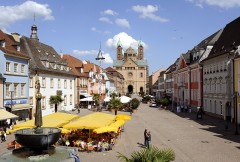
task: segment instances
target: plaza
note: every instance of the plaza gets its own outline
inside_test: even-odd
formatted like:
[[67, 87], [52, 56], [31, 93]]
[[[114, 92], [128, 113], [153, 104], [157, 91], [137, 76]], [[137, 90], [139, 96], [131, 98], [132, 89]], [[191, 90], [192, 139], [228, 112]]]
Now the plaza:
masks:
[[[117, 152], [119, 152], [130, 157], [131, 153], [141, 149], [143, 144], [143, 132], [146, 127], [152, 134], [152, 144], [161, 149], [168, 148], [172, 148], [176, 155], [175, 162], [211, 162], [215, 161], [222, 162], [236, 162], [240, 160], [239, 147], [239, 136], [235, 135], [234, 136], [235, 128], [234, 124], [207, 116], [203, 115], [203, 120], [196, 120], [196, 113], [176, 113], [168, 110], [150, 107], [146, 104], [141, 103], [137, 112], [132, 115], [132, 119], [126, 123], [120, 137], [117, 140], [113, 150], [104, 153], [98, 152], [79, 152], [81, 162], [89, 162], [93, 161], [106, 162], [112, 162], [119, 161], [117, 157]], [[7, 150], [7, 143], [14, 139], [14, 134], [7, 136], [7, 141], [0, 144], [0, 155], [12, 150]], [[87, 109], [81, 109], [80, 116], [84, 116], [93, 112]], [[66, 159], [65, 161], [73, 161], [73, 159]], [[120, 113], [130, 114], [126, 112], [117, 112]], [[228, 129], [226, 131], [226, 124], [228, 125]], [[107, 113], [112, 113], [107, 111], [103, 111]], [[76, 111], [72, 113], [78, 113]]]

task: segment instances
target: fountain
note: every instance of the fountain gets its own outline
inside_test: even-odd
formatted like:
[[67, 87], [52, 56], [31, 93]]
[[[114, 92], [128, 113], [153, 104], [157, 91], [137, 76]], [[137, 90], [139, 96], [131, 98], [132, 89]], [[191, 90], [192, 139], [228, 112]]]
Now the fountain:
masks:
[[59, 138], [61, 134], [61, 130], [57, 128], [42, 128], [42, 117], [41, 104], [41, 100], [42, 96], [40, 92], [40, 84], [38, 79], [35, 84], [35, 87], [37, 91], [36, 94], [36, 107], [35, 120], [35, 124], [36, 128], [32, 128], [24, 129], [16, 131], [15, 136], [16, 142], [18, 142], [21, 146], [38, 150], [46, 149], [51, 146], [58, 141]]
[[13, 150], [12, 154], [8, 153], [0, 157], [0, 161], [19, 161], [17, 162], [26, 161], [37, 161], [41, 160], [42, 161], [46, 160], [47, 161], [59, 161], [62, 159], [66, 158], [66, 155], [68, 151], [69, 150], [61, 148], [57, 149], [53, 146], [52, 145], [57, 142], [60, 137], [61, 133], [61, 130], [57, 128], [49, 127], [41, 127], [42, 125], [42, 121], [41, 100], [42, 96], [40, 92], [40, 83], [38, 79], [38, 76], [36, 76], [37, 80], [35, 83], [36, 95], [36, 103], [35, 124], [36, 128], [30, 128], [18, 130], [15, 133], [15, 139], [22, 147]]

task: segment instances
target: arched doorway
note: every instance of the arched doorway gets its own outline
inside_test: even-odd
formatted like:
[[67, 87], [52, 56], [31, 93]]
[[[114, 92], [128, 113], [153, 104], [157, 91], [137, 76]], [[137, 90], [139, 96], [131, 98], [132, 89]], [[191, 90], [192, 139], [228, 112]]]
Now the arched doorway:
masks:
[[140, 93], [144, 92], [143, 91], [143, 87], [140, 87]]
[[131, 93], [129, 94], [133, 93], [133, 87], [134, 86], [130, 85], [128, 87], [128, 93]]

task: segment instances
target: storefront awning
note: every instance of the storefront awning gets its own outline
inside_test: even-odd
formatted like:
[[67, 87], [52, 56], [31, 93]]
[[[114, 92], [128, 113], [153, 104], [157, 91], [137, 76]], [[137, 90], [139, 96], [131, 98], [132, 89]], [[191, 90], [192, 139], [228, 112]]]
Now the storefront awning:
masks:
[[17, 104], [12, 106], [12, 111], [16, 111], [28, 109], [31, 109], [33, 106], [29, 104]]
[[10, 119], [18, 118], [18, 116], [16, 116], [16, 115], [9, 112], [3, 109], [0, 109], [0, 121]]

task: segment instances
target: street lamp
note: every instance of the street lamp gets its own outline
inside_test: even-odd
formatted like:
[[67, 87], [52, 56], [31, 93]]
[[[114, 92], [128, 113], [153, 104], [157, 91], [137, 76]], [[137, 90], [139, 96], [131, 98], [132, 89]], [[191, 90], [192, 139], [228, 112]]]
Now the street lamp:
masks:
[[98, 61], [99, 62], [100, 70], [99, 74], [96, 78], [98, 82], [99, 88], [99, 101], [100, 101], [99, 105], [99, 109], [101, 112], [101, 93], [102, 79], [103, 79], [102, 74], [102, 69], [101, 64], [105, 59], [102, 54], [101, 48], [101, 44], [100, 43], [100, 47], [97, 57], [95, 58], [97, 62]]
[[[14, 91], [12, 86], [14, 85], [12, 85], [10, 88], [10, 92], [9, 90], [10, 94], [10, 111], [12, 114], [13, 109], [12, 111], [13, 105], [13, 95]], [[12, 119], [10, 119], [10, 125], [12, 125]]]

